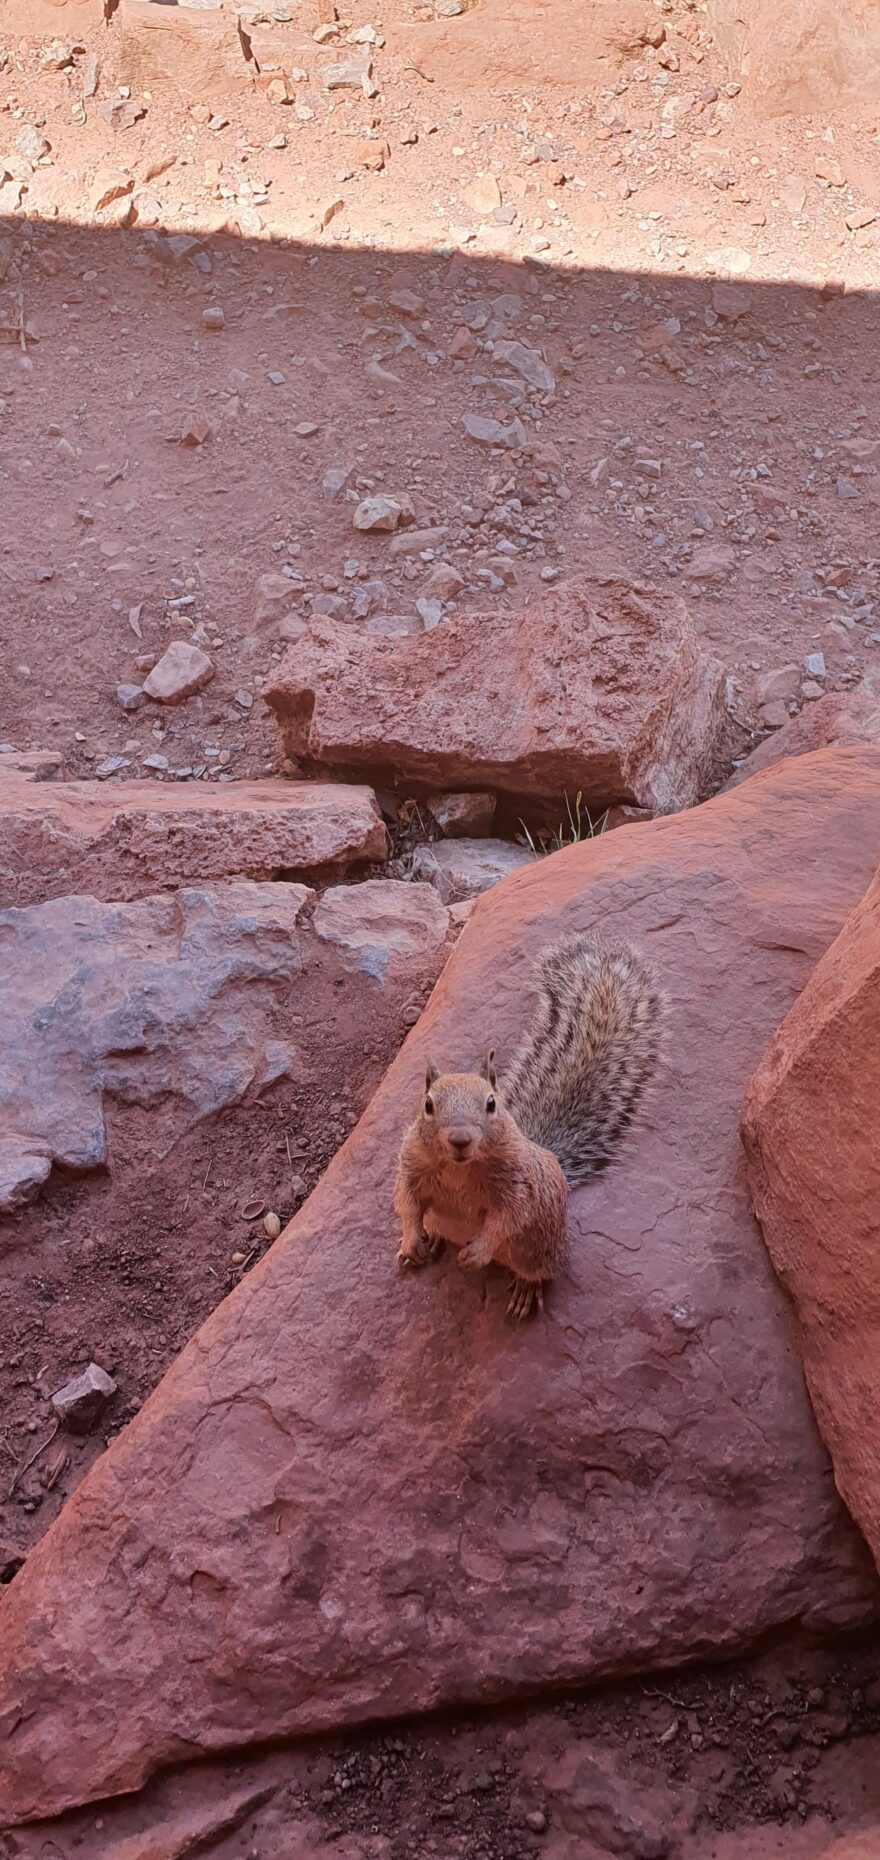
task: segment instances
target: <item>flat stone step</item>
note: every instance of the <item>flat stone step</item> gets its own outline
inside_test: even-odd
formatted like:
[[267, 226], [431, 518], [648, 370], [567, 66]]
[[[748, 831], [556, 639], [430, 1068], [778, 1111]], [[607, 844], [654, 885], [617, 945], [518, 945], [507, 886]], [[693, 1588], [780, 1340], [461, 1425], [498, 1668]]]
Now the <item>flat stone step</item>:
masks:
[[9, 773], [0, 783], [0, 907], [26, 905], [78, 891], [106, 901], [127, 901], [167, 889], [231, 877], [262, 880], [303, 875], [338, 876], [353, 867], [385, 860], [388, 839], [373, 791], [364, 786], [267, 780], [189, 787], [141, 782], [35, 781]]

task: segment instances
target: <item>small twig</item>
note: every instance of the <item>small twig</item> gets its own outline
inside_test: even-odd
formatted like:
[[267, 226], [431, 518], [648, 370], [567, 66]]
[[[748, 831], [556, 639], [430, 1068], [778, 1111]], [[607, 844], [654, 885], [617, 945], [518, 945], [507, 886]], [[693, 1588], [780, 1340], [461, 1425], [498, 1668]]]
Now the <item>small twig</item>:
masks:
[[293, 1168], [289, 1139], [289, 1135], [285, 1132], [285, 1141], [289, 1165], [291, 1169]]
[[212, 1165], [213, 1158], [210, 1158], [203, 1181], [203, 1191], [206, 1189]]
[[661, 1699], [681, 1711], [687, 1711], [691, 1709], [685, 1702], [659, 1689], [643, 1687], [643, 1696]]
[[64, 1449], [55, 1463], [49, 1470], [45, 1479], [46, 1490], [52, 1490], [63, 1472], [69, 1464], [70, 1456]]
[[19, 344], [23, 353], [27, 353], [26, 326], [23, 291], [19, 293], [18, 303], [19, 309], [19, 322], [18, 326], [19, 336]]
[[52, 1442], [58, 1433], [61, 1424], [59, 1419], [55, 1424], [51, 1432], [46, 1439], [25, 1462], [18, 1467], [12, 1481], [7, 1494], [7, 1502], [11, 1499], [19, 1480], [34, 1464], [39, 1457]]
[[433, 84], [434, 78], [430, 75], [426, 73], [419, 67], [410, 61], [405, 61], [404, 68], [412, 71], [427, 83]]

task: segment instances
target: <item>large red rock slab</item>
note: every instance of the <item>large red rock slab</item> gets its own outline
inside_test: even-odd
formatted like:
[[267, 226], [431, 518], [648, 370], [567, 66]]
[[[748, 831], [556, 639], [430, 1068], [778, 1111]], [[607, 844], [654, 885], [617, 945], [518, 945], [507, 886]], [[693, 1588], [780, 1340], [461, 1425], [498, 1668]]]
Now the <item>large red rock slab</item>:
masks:
[[373, 792], [361, 786], [259, 780], [226, 784], [186, 785], [137, 782], [39, 782], [10, 775], [0, 783], [0, 905], [24, 905], [76, 891], [115, 902], [144, 897], [161, 889], [237, 876], [258, 880], [303, 873], [339, 874], [352, 865], [384, 860], [388, 839]]
[[880, 874], [815, 971], [772, 1042], [748, 1089], [743, 1126], [753, 1201], [775, 1266], [794, 1303], [806, 1376], [821, 1432], [832, 1457], [838, 1488], [880, 1562], [880, 1145], [877, 1126], [880, 1107]]
[[830, 693], [807, 705], [801, 713], [765, 739], [743, 761], [727, 785], [733, 787], [789, 756], [799, 756], [832, 746], [868, 743], [880, 746], [880, 693], [867, 687], [848, 693]]
[[287, 653], [263, 692], [278, 717], [284, 750], [296, 760], [432, 787], [470, 787], [555, 799], [581, 793], [591, 805], [630, 801], [664, 813], [689, 805], [701, 795], [718, 760], [726, 725], [721, 667], [701, 654], [687, 609], [678, 595], [608, 579], [581, 578], [549, 594], [523, 613], [497, 612], [451, 616], [433, 630], [401, 637], [370, 636], [330, 620], [316, 619]]
[[[840, 1503], [804, 1386], [787, 1307], [750, 1210], [738, 1124], [744, 1088], [769, 1040], [871, 878], [880, 834], [880, 751], [843, 749], [792, 762], [697, 810], [585, 842], [517, 874], [483, 895], [419, 1025], [322, 1183], [266, 1257], [207, 1321], [134, 1421], [110, 1446], [6, 1591], [0, 1608], [0, 1793], [10, 1819], [47, 1816], [81, 1800], [136, 1788], [154, 1768], [176, 1759], [367, 1718], [495, 1697], [733, 1650], [784, 1624], [836, 1628], [875, 1618], [880, 1589], [866, 1548]], [[630, 935], [648, 952], [670, 997], [669, 1059], [653, 1104], [616, 1168], [572, 1198], [572, 1261], [534, 1325], [508, 1326], [502, 1277], [463, 1274], [452, 1259], [406, 1279], [396, 1269], [392, 1187], [399, 1136], [421, 1089], [426, 1050], [440, 1063], [464, 1062], [494, 1043], [503, 1062], [519, 1042], [535, 959], [549, 938], [574, 928]]]
[[842, 115], [875, 118], [880, 84], [880, 11], [875, 0], [708, 0], [707, 23], [727, 60], [730, 76], [743, 83], [750, 109], [769, 116], [791, 113], [816, 113], [825, 122], [829, 116]]

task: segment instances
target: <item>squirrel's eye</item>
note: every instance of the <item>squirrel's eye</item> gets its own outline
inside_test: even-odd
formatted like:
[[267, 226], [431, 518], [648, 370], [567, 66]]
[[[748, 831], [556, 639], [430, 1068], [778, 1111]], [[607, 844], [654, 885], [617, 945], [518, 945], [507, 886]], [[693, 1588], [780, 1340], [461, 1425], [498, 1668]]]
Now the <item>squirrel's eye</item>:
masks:
[[494, 1113], [496, 1109], [496, 1101], [494, 1097], [490, 1096], [486, 1102], [486, 1109], [487, 1113]]
[[424, 1108], [425, 1114], [428, 1116], [433, 1116], [435, 1107], [432, 1100], [429, 1096], [425, 1101]]

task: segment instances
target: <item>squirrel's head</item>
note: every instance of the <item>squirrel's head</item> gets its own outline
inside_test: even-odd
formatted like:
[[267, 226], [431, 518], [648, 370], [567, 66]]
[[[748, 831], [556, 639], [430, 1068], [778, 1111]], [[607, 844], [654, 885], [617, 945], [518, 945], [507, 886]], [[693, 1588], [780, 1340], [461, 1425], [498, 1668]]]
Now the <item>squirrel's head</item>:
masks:
[[440, 1073], [429, 1061], [426, 1069], [425, 1090], [420, 1117], [420, 1134], [428, 1147], [443, 1154], [445, 1160], [462, 1164], [485, 1152], [500, 1135], [502, 1105], [498, 1095], [493, 1050], [487, 1055], [478, 1073]]

